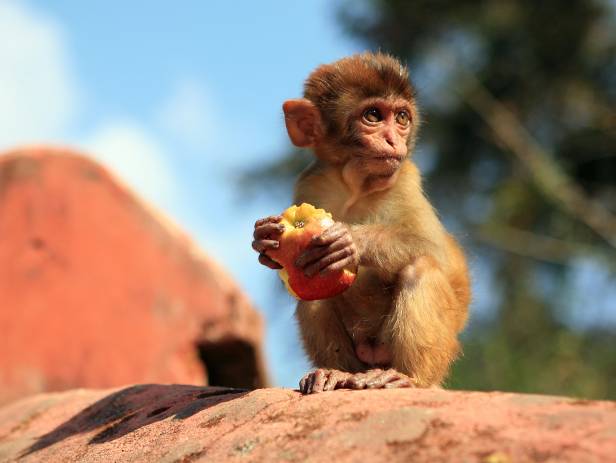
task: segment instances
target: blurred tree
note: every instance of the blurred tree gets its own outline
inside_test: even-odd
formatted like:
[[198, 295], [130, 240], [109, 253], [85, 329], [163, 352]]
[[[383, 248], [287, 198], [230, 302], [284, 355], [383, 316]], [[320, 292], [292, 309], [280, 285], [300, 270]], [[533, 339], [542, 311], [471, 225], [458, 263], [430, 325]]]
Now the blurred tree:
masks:
[[[465, 344], [465, 356], [456, 365], [448, 386], [459, 388], [545, 392], [597, 398], [616, 398], [616, 333], [613, 324], [603, 323], [611, 314], [595, 310], [616, 311], [616, 25], [614, 5], [597, 0], [549, 1], [515, 0], [453, 1], [349, 0], [340, 2], [340, 20], [349, 32], [370, 48], [390, 52], [407, 61], [418, 89], [425, 125], [416, 157], [426, 177], [426, 188], [448, 226], [465, 242], [474, 268], [489, 276], [488, 282], [477, 281], [477, 285], [490, 293], [491, 308], [483, 307], [472, 321]], [[293, 174], [306, 160], [291, 157], [252, 176]], [[579, 281], [591, 278], [597, 282], [582, 286]]]
[[[473, 240], [468, 243], [471, 251], [496, 277], [497, 306], [489, 319], [476, 319], [467, 341], [465, 357], [456, 366], [450, 382], [452, 387], [558, 393], [616, 399], [616, 337], [613, 330], [595, 328], [583, 330], [565, 323], [567, 307], [580, 311], [597, 304], [616, 311], [616, 301], [600, 300], [613, 292], [616, 239], [616, 32], [613, 4], [582, 0], [563, 3], [553, 0], [417, 1], [369, 0], [344, 4], [340, 16], [350, 32], [368, 44], [407, 59], [418, 80], [421, 103], [427, 119], [423, 140], [432, 155], [427, 184], [443, 215], [453, 218], [457, 230], [469, 230]], [[609, 273], [613, 287], [586, 293], [571, 307], [571, 289], [575, 286], [576, 264], [591, 259], [597, 272]]]

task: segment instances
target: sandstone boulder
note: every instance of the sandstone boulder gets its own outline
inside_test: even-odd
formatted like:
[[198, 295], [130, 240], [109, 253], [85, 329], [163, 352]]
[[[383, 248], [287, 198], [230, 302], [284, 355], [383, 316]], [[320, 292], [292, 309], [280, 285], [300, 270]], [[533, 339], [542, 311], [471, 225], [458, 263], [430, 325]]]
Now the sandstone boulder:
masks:
[[280, 389], [263, 389], [250, 392], [234, 389], [187, 386], [141, 385], [112, 390], [80, 390], [34, 396], [0, 409], [0, 461], [41, 462], [309, 462], [454, 462], [511, 463], [516, 462], [603, 463], [616, 462], [616, 403], [579, 400], [557, 397], [513, 394], [400, 389], [396, 390], [342, 391], [303, 396], [296, 391]]
[[262, 319], [239, 289], [219, 266], [200, 252], [187, 236], [141, 201], [94, 161], [68, 150], [41, 147], [17, 150], [0, 156], [0, 403], [31, 393], [79, 387], [109, 387], [139, 382], [210, 384], [239, 387], [260, 387], [266, 380], [261, 358], [263, 331]]

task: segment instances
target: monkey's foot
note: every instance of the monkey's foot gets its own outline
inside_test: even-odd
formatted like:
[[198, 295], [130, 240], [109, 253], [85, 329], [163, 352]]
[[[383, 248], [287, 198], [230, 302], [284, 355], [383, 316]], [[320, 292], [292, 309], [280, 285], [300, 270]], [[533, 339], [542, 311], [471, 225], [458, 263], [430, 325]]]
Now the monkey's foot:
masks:
[[412, 378], [393, 369], [381, 370], [383, 369], [374, 369], [359, 373], [350, 373], [332, 369], [317, 369], [305, 375], [300, 381], [300, 391], [305, 394], [309, 394], [338, 389], [357, 389], [407, 388], [415, 386], [415, 382]]

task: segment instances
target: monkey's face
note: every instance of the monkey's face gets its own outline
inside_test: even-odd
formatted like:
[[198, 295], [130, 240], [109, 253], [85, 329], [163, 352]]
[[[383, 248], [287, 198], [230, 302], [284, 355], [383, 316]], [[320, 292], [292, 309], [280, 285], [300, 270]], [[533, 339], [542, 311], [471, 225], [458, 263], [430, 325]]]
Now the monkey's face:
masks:
[[418, 115], [414, 101], [400, 96], [362, 98], [352, 90], [340, 96], [332, 108], [317, 108], [314, 103], [306, 99], [288, 100], [283, 105], [286, 126], [291, 140], [296, 146], [313, 148], [315, 155], [329, 164], [348, 165], [362, 176], [388, 178], [395, 174], [408, 154], [417, 130]]
[[374, 175], [385, 176], [394, 174], [408, 154], [409, 150], [409, 140], [414, 130], [415, 115], [413, 106], [406, 99], [397, 99], [371, 98], [364, 101], [356, 107], [359, 109], [350, 115], [351, 120], [349, 124], [358, 148], [353, 154], [364, 165], [364, 169]]

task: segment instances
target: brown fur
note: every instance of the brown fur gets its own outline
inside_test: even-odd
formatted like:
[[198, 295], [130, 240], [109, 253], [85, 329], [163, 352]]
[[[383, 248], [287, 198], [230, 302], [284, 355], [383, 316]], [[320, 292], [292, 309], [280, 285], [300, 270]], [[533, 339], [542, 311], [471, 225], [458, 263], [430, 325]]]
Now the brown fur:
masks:
[[[295, 204], [307, 202], [332, 213], [338, 231], [310, 249], [297, 265], [309, 274], [317, 268], [323, 272], [334, 259], [336, 268], [359, 264], [356, 281], [345, 293], [330, 299], [298, 303], [296, 314], [306, 352], [318, 370], [304, 377], [299, 385], [303, 392], [317, 392], [337, 387], [393, 387], [412, 384], [424, 387], [440, 385], [461, 349], [457, 337], [466, 321], [471, 292], [464, 254], [452, 236], [446, 232], [423, 193], [418, 168], [409, 160], [419, 125], [419, 116], [407, 71], [395, 58], [382, 54], [363, 53], [317, 68], [306, 81], [304, 99], [286, 101], [283, 106], [289, 135], [295, 145], [313, 149], [317, 159], [296, 181]], [[276, 269], [278, 265], [266, 256], [266, 250], [276, 245], [277, 216], [257, 221], [253, 246], [260, 254], [260, 263]], [[412, 381], [397, 376], [384, 379], [374, 367], [394, 369], [411, 377]], [[352, 373], [366, 372], [372, 379], [370, 385], [364, 382], [365, 374], [351, 375], [334, 370]], [[367, 111], [376, 111], [376, 119], [366, 119]], [[402, 113], [408, 115], [407, 123], [397, 118]]]
[[[469, 279], [464, 256], [456, 242], [444, 229], [422, 191], [419, 172], [412, 162], [404, 162], [395, 185], [387, 190], [364, 195], [348, 208], [348, 201], [353, 192], [343, 180], [341, 166], [324, 161], [316, 162], [298, 179], [294, 203], [308, 202], [332, 212], [334, 219], [350, 225], [353, 236], [362, 235], [361, 264], [356, 282], [345, 294], [333, 299], [299, 303], [296, 312], [306, 351], [316, 366], [354, 372], [367, 369], [356, 357], [351, 342], [374, 336], [392, 348], [394, 368], [416, 378], [419, 385], [424, 387], [440, 384], [460, 350], [456, 334], [464, 327], [470, 296]], [[343, 134], [335, 138], [348, 139], [349, 128], [345, 123], [360, 99], [399, 96], [412, 103], [416, 125], [418, 121], [413, 89], [409, 82], [408, 73], [394, 58], [380, 54], [362, 54], [316, 68], [305, 84], [305, 97], [315, 104], [328, 128], [328, 135], [340, 130]], [[416, 128], [409, 141], [414, 142]]]
[[384, 97], [399, 96], [408, 101], [413, 101], [415, 92], [410, 82], [408, 72], [396, 59], [384, 54], [363, 53], [342, 59], [334, 63], [319, 66], [308, 78], [304, 87], [304, 97], [314, 103], [319, 110], [328, 128], [328, 133], [344, 130], [338, 122], [349, 120], [349, 111], [356, 108], [359, 100], [375, 97]]

